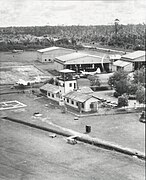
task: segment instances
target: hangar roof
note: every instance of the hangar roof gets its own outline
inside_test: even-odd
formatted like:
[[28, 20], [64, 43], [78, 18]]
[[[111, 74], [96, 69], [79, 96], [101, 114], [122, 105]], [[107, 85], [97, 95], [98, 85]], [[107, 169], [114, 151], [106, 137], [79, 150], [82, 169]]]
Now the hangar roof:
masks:
[[67, 65], [68, 64], [89, 64], [102, 63], [102, 59], [103, 61], [103, 63], [109, 63], [109, 58], [105, 57], [104, 58], [102, 57], [88, 54], [75, 52], [76, 53], [73, 53], [57, 57], [55, 58], [58, 60], [62, 62]]
[[134, 60], [134, 59], [144, 56], [145, 58], [146, 52], [145, 51], [141, 51], [140, 50], [130, 53], [127, 54], [122, 56], [122, 58], [126, 58]]

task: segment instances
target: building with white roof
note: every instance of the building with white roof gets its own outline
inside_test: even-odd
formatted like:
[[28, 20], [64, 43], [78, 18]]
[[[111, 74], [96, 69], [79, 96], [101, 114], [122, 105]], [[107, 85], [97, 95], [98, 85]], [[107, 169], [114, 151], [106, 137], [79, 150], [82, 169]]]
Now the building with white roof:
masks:
[[58, 70], [58, 71], [65, 68], [75, 70], [73, 71], [79, 72], [84, 70], [87, 71], [94, 71], [98, 69], [96, 68], [100, 68], [101, 72], [105, 70], [106, 71], [108, 72], [110, 68], [110, 63], [109, 58], [104, 56], [104, 57], [97, 56], [83, 53], [76, 52], [74, 53], [73, 53], [66, 55], [56, 57], [54, 61], [56, 70]]
[[50, 99], [54, 100], [55, 101], [59, 101], [60, 99], [60, 90], [58, 86], [50, 84], [47, 84], [43, 85], [40, 89], [40, 90], [44, 95]]
[[65, 104], [75, 109], [80, 112], [97, 112], [98, 110], [98, 104], [99, 100], [95, 97], [91, 96], [93, 95], [82, 93], [77, 91], [73, 91], [68, 93], [64, 96], [65, 100]]
[[121, 61], [131, 62], [133, 65], [132, 71], [138, 69], [142, 68], [141, 67], [146, 65], [145, 62], [145, 60], [146, 52], [144, 51], [139, 50], [131, 53], [129, 53], [127, 54], [122, 56], [121, 59]]
[[118, 71], [120, 69], [125, 71], [130, 72], [133, 70], [133, 64], [134, 63], [125, 61], [119, 60], [115, 61], [117, 62], [113, 62], [113, 65], [112, 70], [114, 71]]
[[38, 50], [37, 51], [37, 60], [41, 62], [53, 62], [55, 57], [64, 55], [69, 54], [75, 52], [75, 50], [63, 48], [61, 47], [48, 47], [50, 48], [46, 48]]
[[118, 60], [115, 62], [113, 64], [112, 70], [115, 71], [119, 70], [117, 69], [122, 69], [128, 72], [131, 72], [135, 70], [139, 69], [144, 66], [146, 65], [145, 62], [145, 51], [134, 51], [136, 52], [129, 53], [125, 55], [122, 56], [120, 60]]

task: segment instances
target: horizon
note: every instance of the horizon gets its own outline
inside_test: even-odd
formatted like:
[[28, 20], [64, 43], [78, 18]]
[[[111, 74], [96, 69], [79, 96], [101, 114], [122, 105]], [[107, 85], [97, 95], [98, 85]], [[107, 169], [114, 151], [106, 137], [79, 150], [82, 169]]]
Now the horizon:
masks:
[[[0, 26], [0, 28], [13, 28], [11, 27], [15, 28], [24, 27], [29, 27], [27, 28], [32, 27], [60, 27], [58, 26], [62, 27], [66, 27], [77, 26], [81, 26], [79, 27], [84, 26], [88, 26], [86, 27], [93, 26], [114, 26], [114, 23], [110, 25], [103, 24], [97, 25], [32, 25], [26, 26], [28, 25], [24, 26]], [[143, 23], [140, 23], [136, 24], [118, 24], [121, 25], [125, 26], [132, 25], [136, 26], [137, 25], [141, 25], [145, 26], [146, 24], [145, 23], [141, 24]]]
[[67, 1], [62, 0], [58, 1], [48, 0], [10, 0], [12, 1], [6, 0], [0, 0], [0, 27], [20, 27], [43, 26], [92, 26], [109, 25], [113, 25], [116, 18], [120, 20], [119, 24], [125, 25], [132, 24], [134, 25], [139, 24], [146, 24], [146, 14], [145, 16], [146, 9], [146, 5], [145, 0], [104, 0], [88, 1], [84, 0], [72, 1], [71, 0]]

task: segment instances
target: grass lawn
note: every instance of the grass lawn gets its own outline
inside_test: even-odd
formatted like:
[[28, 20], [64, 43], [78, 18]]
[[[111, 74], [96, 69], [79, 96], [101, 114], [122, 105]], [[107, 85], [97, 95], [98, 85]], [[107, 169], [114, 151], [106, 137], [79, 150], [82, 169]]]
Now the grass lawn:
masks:
[[[100, 139], [109, 141], [120, 145], [124, 147], [133, 148], [138, 150], [144, 152], [145, 132], [145, 126], [143, 123], [139, 122], [139, 115], [137, 114], [124, 114], [116, 115], [100, 116], [96, 116], [80, 118], [79, 120], [74, 120], [74, 115], [68, 114], [70, 113], [63, 114], [60, 109], [56, 108], [49, 103], [51, 102], [47, 99], [43, 98], [36, 99], [36, 97], [35, 96], [31, 96], [27, 94], [15, 94], [11, 95], [5, 95], [1, 96], [1, 101], [16, 100], [23, 103], [27, 105], [28, 106], [24, 108], [25, 110], [21, 112], [17, 112], [14, 110], [10, 110], [2, 111], [0, 115], [7, 116], [5, 115], [15, 117], [19, 119], [23, 119], [29, 121], [34, 121], [32, 117], [34, 112], [39, 112], [42, 114], [42, 118], [47, 118], [49, 122], [50, 121], [58, 125], [83, 133], [85, 133], [85, 128], [86, 124], [91, 126], [91, 131], [90, 135], [94, 137], [100, 138]], [[42, 119], [36, 119], [35, 121], [39, 121], [41, 123]]]
[[21, 180], [19, 179], [28, 180], [49, 180], [47, 179], [56, 180], [89, 180], [93, 179], [104, 180], [118, 180], [116, 179], [125, 180], [144, 180], [144, 162], [138, 159], [133, 158], [125, 155], [110, 151], [105, 150], [92, 146], [83, 143], [79, 143], [73, 146], [74, 145], [67, 144], [63, 137], [59, 136], [55, 138], [50, 138], [48, 133], [35, 129], [14, 123], [6, 121], [0, 121], [0, 179], [11, 180], [9, 179]]

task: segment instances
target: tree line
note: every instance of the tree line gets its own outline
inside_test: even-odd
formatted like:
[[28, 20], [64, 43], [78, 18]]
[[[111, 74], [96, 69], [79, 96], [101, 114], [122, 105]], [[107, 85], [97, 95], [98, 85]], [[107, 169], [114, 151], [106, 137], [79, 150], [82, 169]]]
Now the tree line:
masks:
[[[115, 33], [115, 27], [114, 25], [82, 26], [44, 26], [22, 27], [6, 27], [0, 28], [0, 43], [1, 47], [8, 48], [16, 47], [18, 46], [23, 48], [21, 49], [37, 48], [49, 46], [58, 45], [74, 48], [75, 46], [79, 46], [79, 44], [86, 43], [98, 44], [99, 46], [120, 47], [118, 48], [137, 50], [145, 50], [145, 41], [146, 37], [145, 30], [145, 25], [143, 24], [131, 25], [133, 24], [125, 25], [119, 25], [118, 23]], [[37, 38], [41, 36], [43, 38]]]

